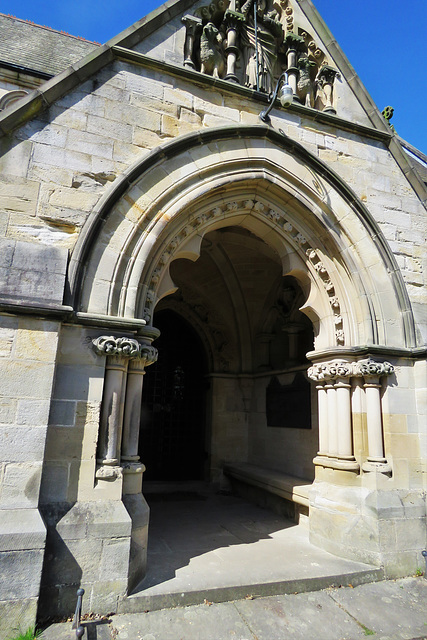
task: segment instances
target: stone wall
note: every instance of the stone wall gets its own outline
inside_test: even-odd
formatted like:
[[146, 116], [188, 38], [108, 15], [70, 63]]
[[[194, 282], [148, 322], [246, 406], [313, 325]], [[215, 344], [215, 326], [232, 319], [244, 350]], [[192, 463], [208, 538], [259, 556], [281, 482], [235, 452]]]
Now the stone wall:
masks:
[[[247, 93], [178, 74], [171, 68], [162, 70], [117, 59], [1, 141], [0, 180], [0, 273], [3, 314], [0, 333], [1, 416], [0, 508], [5, 513], [0, 525], [0, 543], [8, 578], [0, 598], [5, 612], [1, 617], [19, 616], [25, 604], [29, 619], [34, 615], [40, 581], [46, 531], [38, 510], [39, 502], [50, 534], [43, 572], [44, 602], [49, 602], [50, 612], [69, 612], [79, 583], [89, 590], [88, 608], [113, 611], [119, 597], [127, 591], [133, 520], [121, 501], [122, 483], [94, 482], [99, 407], [102, 399], [104, 363], [87, 345], [101, 330], [85, 329], [63, 304], [68, 254], [75, 248], [83, 227], [129, 170], [161, 145], [167, 158], [169, 142], [179, 138], [187, 155], [172, 167], [178, 177], [190, 163], [202, 172], [209, 161], [193, 148], [186, 151], [186, 134], [207, 130], [218, 132], [224, 126], [258, 125], [262, 103]], [[312, 498], [312, 540], [332, 550], [352, 548], [357, 557], [373, 563], [389, 562], [391, 575], [409, 571], [418, 563], [425, 522], [425, 416], [426, 364], [395, 356], [395, 378], [382, 389], [385, 453], [393, 468], [392, 478], [373, 479], [327, 468], [318, 472]], [[421, 311], [426, 302], [424, 243], [426, 238], [426, 215], [421, 203], [384, 143], [372, 130], [356, 128], [340, 119], [316, 121], [309, 110], [272, 111], [271, 127], [304, 148], [344, 180], [377, 223], [401, 270], [414, 311], [420, 346], [423, 329]], [[224, 461], [255, 460], [259, 441], [265, 445], [262, 461], [274, 467], [285, 464], [294, 475], [308, 476], [317, 432], [264, 434], [259, 405], [249, 424], [247, 398], [236, 376], [213, 379], [213, 397], [217, 402], [212, 419], [212, 468], [215, 479]], [[311, 169], [295, 158], [295, 183], [304, 178], [320, 204], [325, 203], [337, 214], [324, 222], [332, 239], [345, 230], [370, 263], [354, 267], [349, 279], [366, 282], [367, 291], [375, 280], [379, 339], [393, 337], [387, 346], [399, 348], [400, 318], [395, 317], [396, 302], [382, 293], [392, 287], [383, 267], [364, 226], [352, 216], [332, 189], [326, 192]], [[100, 269], [96, 254], [82, 279], [95, 282], [90, 299], [107, 315], [112, 304], [108, 296], [117, 257], [134, 227], [142, 229], [145, 207], [174, 181], [161, 167], [156, 181], [143, 192], [126, 188], [110, 219], [103, 223], [98, 247], [105, 259], [98, 281], [93, 276]], [[253, 145], [207, 144], [216, 167], [229, 159], [249, 162], [271, 152], [272, 164], [283, 162], [283, 150], [257, 138]], [[359, 387], [353, 387], [355, 451], [361, 462], [366, 454], [366, 410]], [[63, 322], [12, 314], [17, 302], [28, 313], [35, 304], [40, 315], [59, 313]], [[396, 561], [411, 530], [415, 534], [401, 563]], [[372, 317], [352, 318], [357, 327], [368, 325]], [[11, 551], [21, 564], [17, 573], [10, 563]], [[351, 291], [339, 292], [350, 306]], [[335, 246], [324, 233], [325, 248]], [[329, 517], [331, 499], [337, 516]], [[328, 305], [324, 317], [330, 321], [332, 313]]]
[[2, 579], [0, 589], [0, 634], [6, 634], [10, 629], [11, 620], [25, 628], [33, 622], [37, 608], [46, 534], [46, 528], [38, 509], [47, 428], [54, 374], [59, 323], [28, 316], [0, 315], [0, 361], [2, 382], [0, 392], [0, 562], [2, 569]]

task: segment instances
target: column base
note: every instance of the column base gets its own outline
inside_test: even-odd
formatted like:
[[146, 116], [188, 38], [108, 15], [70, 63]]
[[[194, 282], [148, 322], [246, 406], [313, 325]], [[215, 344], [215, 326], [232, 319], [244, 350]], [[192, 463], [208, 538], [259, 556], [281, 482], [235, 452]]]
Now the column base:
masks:
[[240, 84], [238, 79], [236, 75], [234, 74], [227, 74], [224, 79], [224, 80], [236, 83], [236, 84]]
[[349, 457], [347, 458], [323, 456], [317, 455], [313, 460], [314, 465], [339, 470], [350, 471], [358, 473], [360, 472], [360, 466], [354, 458], [355, 457]]
[[385, 458], [382, 459], [368, 458], [367, 461], [362, 464], [362, 470], [367, 473], [379, 473], [390, 476], [392, 475], [392, 468]]
[[146, 468], [144, 464], [139, 462], [140, 463], [123, 462], [123, 495], [129, 495], [140, 494], [142, 490], [142, 485], [143, 473], [145, 472]]

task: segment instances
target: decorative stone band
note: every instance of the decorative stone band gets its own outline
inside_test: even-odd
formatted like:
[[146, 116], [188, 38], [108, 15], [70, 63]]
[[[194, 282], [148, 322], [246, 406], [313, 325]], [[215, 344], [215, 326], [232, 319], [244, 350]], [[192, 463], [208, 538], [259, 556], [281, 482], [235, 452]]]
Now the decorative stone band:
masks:
[[335, 360], [324, 363], [317, 363], [308, 369], [308, 375], [310, 379], [320, 382], [333, 381], [339, 378], [361, 377], [365, 378], [372, 377], [381, 377], [391, 375], [394, 371], [393, 365], [388, 362], [377, 362], [369, 358], [355, 362], [348, 362], [339, 360]]
[[141, 344], [135, 339], [126, 337], [100, 336], [92, 341], [92, 345], [94, 350], [97, 355], [114, 356], [119, 356], [134, 359], [139, 359], [144, 360], [144, 366], [148, 366], [157, 361], [158, 353], [157, 349], [148, 344]]

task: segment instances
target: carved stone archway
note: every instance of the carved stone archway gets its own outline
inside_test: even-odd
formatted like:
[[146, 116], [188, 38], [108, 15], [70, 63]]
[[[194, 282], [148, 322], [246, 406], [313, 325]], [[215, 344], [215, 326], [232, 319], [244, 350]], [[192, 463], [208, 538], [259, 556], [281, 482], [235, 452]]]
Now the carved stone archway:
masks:
[[[373, 485], [368, 476], [388, 477], [390, 470], [383, 444], [381, 392], [393, 371], [383, 355], [397, 343], [411, 349], [416, 344], [413, 319], [406, 289], [387, 243], [366, 208], [342, 180], [315, 157], [287, 137], [261, 125], [213, 130], [184, 137], [157, 150], [133, 167], [109, 192], [88, 221], [71, 261], [71, 295], [81, 318], [105, 318], [139, 325], [142, 333], [150, 330], [154, 309], [177, 289], [172, 264], [182, 259], [198, 262], [205, 238], [216, 231], [234, 228], [253, 234], [276, 254], [282, 275], [294, 278], [306, 298], [300, 310], [312, 321], [315, 335], [314, 348], [308, 355], [314, 366], [310, 374], [318, 389], [320, 444], [315, 462], [317, 469], [312, 504], [317, 540], [323, 546], [329, 543], [318, 533], [330, 523], [330, 541], [341, 536], [340, 518], [332, 519], [323, 499], [336, 481], [336, 474], [352, 474], [352, 489], [337, 497], [337, 512], [351, 493], [351, 517], [361, 513], [361, 489]], [[353, 546], [354, 557], [365, 558], [357, 540]], [[368, 557], [376, 561], [380, 557], [378, 548]]]

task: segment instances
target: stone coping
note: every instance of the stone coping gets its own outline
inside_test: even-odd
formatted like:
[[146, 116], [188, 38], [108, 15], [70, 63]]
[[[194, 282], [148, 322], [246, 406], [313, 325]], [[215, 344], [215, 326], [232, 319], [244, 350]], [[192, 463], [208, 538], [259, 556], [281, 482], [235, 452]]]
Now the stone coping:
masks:
[[234, 464], [226, 464], [223, 469], [225, 475], [259, 488], [276, 495], [304, 506], [309, 507], [309, 490], [312, 484], [308, 479], [302, 479], [274, 470], [247, 463], [238, 463]]

